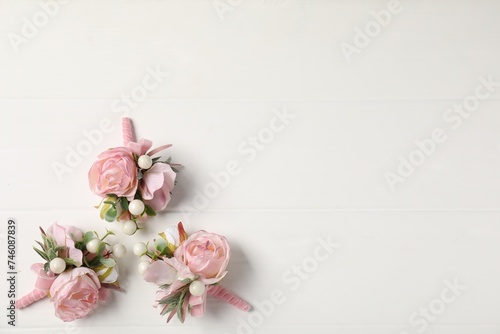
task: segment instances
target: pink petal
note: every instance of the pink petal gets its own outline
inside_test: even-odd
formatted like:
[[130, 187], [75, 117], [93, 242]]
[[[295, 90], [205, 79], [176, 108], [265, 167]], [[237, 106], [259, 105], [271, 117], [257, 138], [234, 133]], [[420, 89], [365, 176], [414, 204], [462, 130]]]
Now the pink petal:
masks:
[[160, 189], [161, 190], [156, 191], [152, 199], [151, 200], [147, 200], [144, 202], [156, 211], [159, 211], [164, 209], [171, 198], [170, 193], [166, 193], [164, 192]]
[[106, 302], [109, 298], [111, 294], [109, 289], [105, 288], [101, 288], [100, 290], [99, 288], [99, 301], [104, 302]]
[[206, 296], [207, 292], [205, 290], [205, 293], [201, 296], [200, 296], [202, 299], [201, 303], [199, 303], [199, 299], [193, 297], [193, 301], [197, 303], [192, 305], [191, 300], [191, 295], [189, 302], [192, 307], [190, 312], [191, 316], [197, 317], [201, 317], [205, 314], [206, 306]]
[[70, 258], [74, 261], [76, 266], [79, 267], [82, 265], [83, 255], [82, 251], [78, 249], [73, 247], [69, 247], [69, 258]]
[[151, 206], [155, 211], [163, 210], [171, 199], [171, 194], [169, 193], [173, 190], [175, 182], [176, 174], [171, 168], [170, 166], [165, 164], [160, 164], [166, 166], [162, 168], [164, 173], [162, 173], [164, 180], [161, 188], [154, 192], [153, 197], [147, 204]]
[[56, 223], [55, 223], [51, 225], [47, 231], [47, 235], [52, 237], [58, 246], [65, 246], [66, 244], [66, 232], [65, 228], [61, 226]]
[[149, 140], [145, 139], [141, 139], [138, 143], [134, 142], [129, 142], [127, 147], [134, 153], [138, 156], [144, 155], [152, 146], [152, 142]]
[[[143, 178], [141, 182], [140, 189], [143, 199], [148, 200], [152, 200], [154, 192], [161, 188], [164, 182], [164, 177], [163, 168], [160, 166], [166, 164], [157, 163], [147, 171], [144, 173]], [[166, 165], [167, 166], [171, 169], [170, 166]]]
[[176, 279], [177, 275], [177, 271], [172, 267], [163, 261], [155, 261], [149, 265], [149, 266], [143, 274], [143, 278], [148, 282], [152, 282], [159, 286], [167, 284], [172, 284]]

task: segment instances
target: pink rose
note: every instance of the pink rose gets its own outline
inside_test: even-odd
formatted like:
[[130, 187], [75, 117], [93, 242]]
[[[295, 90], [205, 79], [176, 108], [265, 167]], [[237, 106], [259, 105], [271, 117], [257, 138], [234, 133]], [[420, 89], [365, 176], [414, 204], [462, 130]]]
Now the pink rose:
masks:
[[50, 226], [46, 232], [46, 236], [53, 239], [58, 246], [63, 246], [68, 247], [64, 250], [61, 250], [58, 255], [59, 257], [72, 259], [76, 266], [78, 267], [82, 265], [82, 260], [83, 254], [81, 250], [75, 248], [75, 241], [83, 241], [83, 232], [77, 228], [70, 226], [61, 226], [55, 223]]
[[54, 281], [50, 289], [50, 301], [54, 303], [55, 311], [56, 316], [66, 322], [86, 317], [97, 307], [100, 296], [99, 290], [101, 287], [98, 277], [94, 271], [88, 268], [82, 267], [61, 273]]
[[174, 257], [180, 262], [186, 265], [193, 274], [200, 276], [200, 280], [207, 284], [213, 284], [221, 280], [227, 273], [226, 268], [228, 264], [230, 256], [230, 248], [226, 238], [222, 236], [201, 230], [193, 234], [178, 247], [174, 253]]
[[109, 194], [114, 194], [120, 197], [126, 197], [130, 200], [132, 200], [137, 190], [138, 185], [137, 172], [137, 166], [131, 151], [127, 148], [123, 147], [117, 147], [105, 151], [99, 155], [89, 171], [88, 176], [90, 189], [97, 195], [104, 197]]

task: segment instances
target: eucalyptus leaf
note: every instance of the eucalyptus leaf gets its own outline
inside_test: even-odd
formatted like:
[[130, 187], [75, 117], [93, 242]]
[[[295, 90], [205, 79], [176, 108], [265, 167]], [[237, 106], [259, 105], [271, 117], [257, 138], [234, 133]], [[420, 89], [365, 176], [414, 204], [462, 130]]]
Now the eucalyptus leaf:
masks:
[[165, 240], [161, 238], [160, 238], [156, 240], [154, 245], [156, 250], [161, 253], [163, 252], [166, 247], [167, 249], [167, 244]]
[[121, 206], [124, 211], [128, 211], [128, 203], [129, 203], [126, 197], [120, 197], [120, 202]]
[[114, 222], [117, 216], [117, 211], [116, 207], [111, 207], [106, 211], [104, 219], [109, 222]]
[[102, 241], [99, 245], [98, 249], [97, 254], [100, 255], [104, 252], [105, 248], [105, 243], [103, 242]]
[[115, 260], [111, 258], [106, 258], [102, 257], [101, 259], [100, 257], [100, 263], [105, 266], [110, 268], [115, 266], [116, 264]]
[[149, 216], [156, 216], [156, 211], [149, 206], [150, 205], [145, 205], [145, 213]]
[[94, 237], [94, 233], [91, 231], [87, 231], [89, 232], [86, 232], [84, 236], [83, 243], [86, 244]]

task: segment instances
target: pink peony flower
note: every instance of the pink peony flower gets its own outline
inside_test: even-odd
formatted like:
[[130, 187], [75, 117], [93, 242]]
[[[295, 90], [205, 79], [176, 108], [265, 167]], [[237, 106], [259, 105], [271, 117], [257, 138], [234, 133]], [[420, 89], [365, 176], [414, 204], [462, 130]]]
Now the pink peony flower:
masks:
[[230, 247], [225, 237], [201, 230], [188, 237], [176, 250], [174, 254], [175, 259], [181, 263], [185, 264], [193, 274], [200, 276], [200, 280], [206, 284], [213, 284], [221, 280], [227, 273], [226, 268], [228, 264], [230, 256]]
[[50, 301], [54, 303], [55, 311], [56, 316], [66, 322], [86, 317], [96, 308], [100, 299], [100, 294], [99, 290], [101, 287], [98, 277], [94, 271], [88, 268], [80, 267], [61, 273], [54, 281], [50, 289]]
[[83, 254], [81, 250], [75, 248], [75, 241], [79, 241], [83, 240], [83, 232], [77, 228], [70, 226], [61, 226], [55, 223], [50, 226], [46, 232], [47, 237], [52, 238], [58, 246], [65, 246], [68, 248], [65, 250], [60, 250], [59, 257], [72, 259], [77, 267], [82, 266], [82, 260]]
[[126, 197], [130, 200], [132, 200], [137, 190], [138, 185], [137, 172], [137, 166], [131, 151], [127, 148], [123, 147], [117, 147], [105, 151], [99, 155], [96, 161], [92, 166], [88, 174], [89, 184], [91, 191], [100, 196], [105, 197], [109, 194], [113, 194], [119, 197]]

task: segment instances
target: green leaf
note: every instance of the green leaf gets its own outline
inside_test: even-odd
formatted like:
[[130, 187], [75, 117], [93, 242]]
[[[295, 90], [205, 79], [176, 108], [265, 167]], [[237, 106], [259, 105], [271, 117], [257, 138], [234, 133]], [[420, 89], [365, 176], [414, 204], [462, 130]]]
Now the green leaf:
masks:
[[58, 246], [53, 249], [54, 251], [54, 252], [58, 253], [56, 252], [59, 252], [61, 250], [66, 249], [66, 247], [64, 246]]
[[159, 288], [162, 289], [166, 289], [170, 287], [172, 285], [170, 284], [162, 284], [164, 285], [160, 285]]
[[150, 205], [145, 205], [145, 213], [149, 216], [156, 216], [156, 211], [149, 206]]
[[71, 235], [70, 235], [72, 240], [76, 242], [80, 241], [81, 240], [77, 240], [77, 239], [73, 233], [71, 233]]
[[179, 173], [179, 170], [177, 168], [173, 167], [171, 167], [172, 169], [175, 173]]
[[155, 244], [155, 249], [160, 253], [161, 253], [167, 248], [167, 244], [165, 240], [161, 238], [156, 240], [154, 246]]
[[165, 162], [166, 164], [170, 164], [172, 160], [172, 157], [169, 157]]
[[94, 236], [94, 233], [91, 231], [89, 231], [85, 233], [83, 241], [83, 244], [87, 244]]
[[109, 222], [114, 222], [117, 216], [117, 211], [116, 207], [111, 207], [106, 211], [104, 219]]
[[110, 201], [105, 201], [102, 203], [110, 205], [113, 207], [117, 206], [116, 205], [116, 202]]
[[119, 198], [121, 206], [124, 211], [128, 211], [128, 203], [129, 203], [126, 197], [121, 197]]
[[160, 304], [167, 305], [165, 304], [177, 303], [182, 293], [182, 291], [180, 291], [167, 298], [164, 298], [157, 302]]
[[45, 272], [49, 272], [50, 268], [50, 263], [48, 262], [47, 261], [44, 265], [44, 270]]
[[152, 162], [154, 163], [158, 162], [159, 159], [161, 159], [161, 157], [154, 157], [156, 158], [152, 158]]
[[172, 311], [177, 307], [177, 303], [173, 302], [175, 303], [172, 303], [167, 306], [162, 310], [161, 315], [162, 316]]
[[52, 249], [56, 247], [55, 241], [53, 239], [49, 238], [47, 240], [47, 244], [49, 249]]
[[46, 261], [49, 261], [49, 259], [47, 255], [42, 251], [39, 249], [35, 247], [32, 248]]
[[177, 307], [177, 316], [180, 321], [182, 322], [180, 323], [184, 323], [184, 319], [183, 312], [182, 303], [179, 303]]
[[104, 252], [105, 248], [105, 243], [103, 242], [102, 241], [99, 245], [98, 249], [97, 254], [100, 255]]
[[111, 258], [106, 258], [102, 257], [101, 259], [100, 257], [100, 263], [105, 266], [109, 268], [114, 267], [116, 264], [115, 260]]
[[45, 246], [45, 245], [38, 241], [35, 242], [40, 246], [43, 251], [46, 251]]
[[192, 282], [193, 281], [189, 278], [186, 278], [181, 281], [183, 284], [188, 284]]
[[54, 251], [53, 249], [48, 249], [47, 253], [48, 259], [48, 261], [50, 261], [57, 257], [57, 255]]
[[182, 324], [183, 322], [184, 324], [185, 317], [183, 313], [183, 308], [184, 300], [186, 295], [189, 290], [189, 288], [185, 288], [182, 292], [180, 297], [179, 300], [177, 308], [177, 315]]
[[65, 263], [68, 265], [72, 265], [76, 266], [76, 263], [70, 258], [64, 258]]
[[85, 263], [86, 261], [86, 266], [89, 268], [93, 268], [100, 265], [101, 264], [100, 259], [100, 257], [97, 257], [93, 258], [89, 263], [86, 259]]

